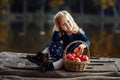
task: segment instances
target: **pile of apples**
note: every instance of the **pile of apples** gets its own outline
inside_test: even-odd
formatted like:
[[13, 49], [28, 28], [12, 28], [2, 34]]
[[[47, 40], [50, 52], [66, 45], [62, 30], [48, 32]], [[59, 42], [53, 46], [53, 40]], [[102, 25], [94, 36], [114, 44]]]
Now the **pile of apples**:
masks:
[[82, 53], [82, 49], [80, 47], [76, 47], [78, 48], [75, 48], [73, 53], [70, 53], [66, 55], [66, 57], [68, 60], [72, 60], [76, 62], [78, 62], [89, 61], [89, 59], [87, 55], [83, 55]]

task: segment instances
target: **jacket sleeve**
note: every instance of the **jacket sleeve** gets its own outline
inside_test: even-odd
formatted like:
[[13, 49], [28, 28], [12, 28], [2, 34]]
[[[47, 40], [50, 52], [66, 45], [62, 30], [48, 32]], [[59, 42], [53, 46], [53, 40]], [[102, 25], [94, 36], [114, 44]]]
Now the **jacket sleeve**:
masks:
[[52, 37], [52, 41], [55, 42], [60, 42], [61, 40], [61, 38], [58, 31], [54, 31]]
[[89, 47], [90, 45], [90, 41], [85, 34], [80, 34], [81, 40], [85, 42]]

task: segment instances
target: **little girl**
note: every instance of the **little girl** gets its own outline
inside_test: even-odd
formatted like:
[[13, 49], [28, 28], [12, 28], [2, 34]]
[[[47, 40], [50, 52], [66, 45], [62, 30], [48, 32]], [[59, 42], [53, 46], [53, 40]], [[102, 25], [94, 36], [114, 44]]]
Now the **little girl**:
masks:
[[[74, 41], [79, 40], [83, 41], [84, 42], [89, 46], [90, 46], [90, 42], [82, 29], [78, 27], [78, 26], [75, 22], [71, 15], [66, 11], [61, 11], [57, 13], [54, 17], [54, 25], [52, 38], [52, 42], [46, 45], [46, 48], [44, 49], [42, 53], [38, 53], [38, 54], [34, 56], [28, 55], [27, 58], [30, 62], [36, 63], [40, 67], [40, 71], [54, 70], [59, 69], [63, 66], [63, 58], [62, 60], [63, 56], [64, 50], [68, 44]], [[73, 52], [73, 50], [77, 47], [81, 47], [82, 51], [83, 51], [85, 47], [86, 49], [86, 45], [79, 42], [71, 46], [68, 50], [68, 52]]]

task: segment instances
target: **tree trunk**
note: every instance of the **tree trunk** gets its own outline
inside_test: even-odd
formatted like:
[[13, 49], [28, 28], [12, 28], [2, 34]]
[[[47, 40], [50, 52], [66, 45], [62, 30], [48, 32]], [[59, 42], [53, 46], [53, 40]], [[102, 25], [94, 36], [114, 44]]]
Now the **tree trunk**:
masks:
[[84, 1], [82, 0], [80, 0], [80, 13], [83, 14], [84, 14]]
[[[11, 5], [7, 4], [7, 33], [9, 37], [9, 31], [11, 27], [10, 24], [10, 14], [11, 16], [10, 6]], [[9, 39], [7, 39], [6, 44], [7, 48], [9, 45]]]
[[[104, 18], [105, 14], [104, 13], [104, 9], [103, 11], [102, 7], [100, 12], [101, 18], [100, 19], [102, 20]], [[105, 29], [104, 28], [104, 22], [102, 21], [100, 21], [101, 23], [100, 22], [101, 30]]]
[[[115, 19], [119, 18], [118, 12], [117, 11], [116, 7], [117, 6], [113, 7], [114, 16], [117, 18]], [[113, 29], [117, 29], [117, 28], [119, 25], [119, 23], [117, 22], [115, 23], [114, 24]]]
[[40, 13], [43, 18], [42, 19], [40, 23], [40, 34], [44, 34], [44, 24], [45, 18], [44, 14], [45, 16], [44, 9], [44, 5], [46, 0], [42, 0], [41, 2], [41, 6]]
[[26, 20], [27, 12], [27, 2], [28, 1], [24, 0], [23, 7], [23, 29], [24, 35], [26, 35], [27, 27], [27, 20], [26, 22], [27, 18]]

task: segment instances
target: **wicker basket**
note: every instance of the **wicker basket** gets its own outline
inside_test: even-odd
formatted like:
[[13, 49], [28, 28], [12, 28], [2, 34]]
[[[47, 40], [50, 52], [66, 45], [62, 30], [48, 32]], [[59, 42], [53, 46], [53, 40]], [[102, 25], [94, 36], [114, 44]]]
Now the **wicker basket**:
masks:
[[69, 71], [73, 71], [78, 72], [76, 71], [81, 71], [85, 70], [86, 67], [89, 62], [90, 61], [79, 62], [75, 62], [72, 60], [68, 60], [66, 57], [66, 53], [68, 48], [73, 44], [78, 43], [76, 42], [81, 42], [81, 43], [86, 45], [87, 51], [87, 53], [82, 55], [87, 55], [89, 59], [90, 57], [90, 53], [89, 48], [86, 44], [85, 42], [81, 41], [74, 41], [69, 44], [68, 45], [65, 49], [64, 51], [63, 58], [64, 68]]

